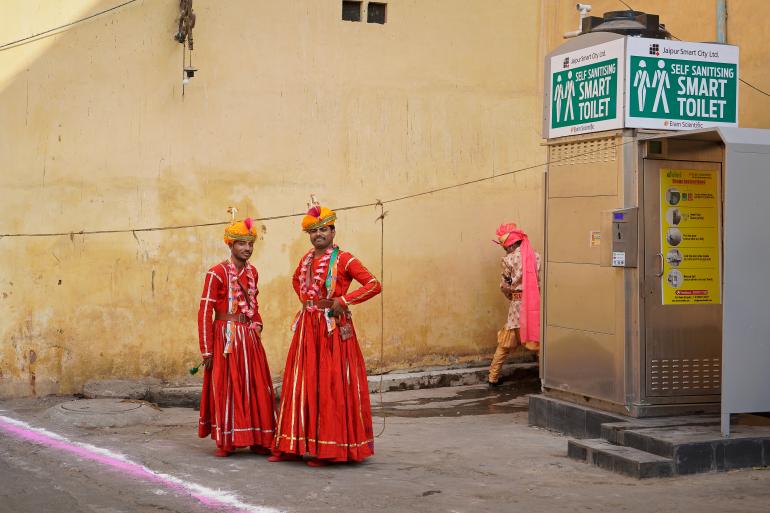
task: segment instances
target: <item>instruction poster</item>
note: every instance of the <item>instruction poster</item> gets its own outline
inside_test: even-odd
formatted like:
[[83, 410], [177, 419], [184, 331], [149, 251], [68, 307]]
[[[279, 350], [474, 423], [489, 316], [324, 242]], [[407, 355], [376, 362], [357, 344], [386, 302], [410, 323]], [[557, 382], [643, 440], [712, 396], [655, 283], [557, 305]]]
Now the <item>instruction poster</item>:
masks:
[[661, 245], [663, 258], [662, 299], [664, 305], [707, 304], [717, 304], [721, 302], [719, 182], [719, 173], [715, 170], [683, 170], [662, 168], [660, 177], [661, 191]]

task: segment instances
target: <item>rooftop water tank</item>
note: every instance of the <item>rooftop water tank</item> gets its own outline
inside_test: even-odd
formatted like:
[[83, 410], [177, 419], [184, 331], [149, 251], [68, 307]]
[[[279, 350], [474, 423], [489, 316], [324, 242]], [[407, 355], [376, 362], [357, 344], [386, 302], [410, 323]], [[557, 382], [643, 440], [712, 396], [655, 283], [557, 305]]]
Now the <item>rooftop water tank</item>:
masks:
[[628, 36], [632, 36], [662, 39], [670, 39], [671, 35], [659, 21], [659, 16], [638, 11], [628, 10], [624, 11], [612, 11], [604, 13], [603, 17], [589, 16], [582, 19], [582, 34], [597, 32], [610, 32]]

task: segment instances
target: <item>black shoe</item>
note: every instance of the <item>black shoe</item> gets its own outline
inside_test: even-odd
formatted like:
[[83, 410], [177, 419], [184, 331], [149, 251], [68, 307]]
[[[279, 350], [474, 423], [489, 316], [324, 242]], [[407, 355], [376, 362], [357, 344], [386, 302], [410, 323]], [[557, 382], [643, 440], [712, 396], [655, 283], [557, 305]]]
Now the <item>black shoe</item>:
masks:
[[502, 380], [499, 380], [495, 382], [488, 381], [488, 387], [491, 388], [496, 388], [501, 386], [503, 382]]

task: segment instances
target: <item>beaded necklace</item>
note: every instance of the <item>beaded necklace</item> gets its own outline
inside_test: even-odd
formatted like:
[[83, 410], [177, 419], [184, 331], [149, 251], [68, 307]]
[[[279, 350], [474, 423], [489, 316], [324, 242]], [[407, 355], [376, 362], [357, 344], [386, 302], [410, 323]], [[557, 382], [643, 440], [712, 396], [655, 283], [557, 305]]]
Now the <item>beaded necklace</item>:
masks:
[[238, 272], [231, 260], [227, 260], [226, 265], [230, 288], [231, 293], [241, 313], [245, 315], [250, 321], [250, 326], [254, 327], [255, 323], [250, 320], [254, 317], [256, 302], [256, 283], [255, 278], [248, 264], [244, 264], [247, 277], [248, 286], [246, 298], [244, 295], [242, 287], [238, 281]]
[[[300, 294], [304, 301], [316, 301], [319, 297], [321, 286], [326, 280], [327, 269], [333, 252], [338, 246], [332, 244], [325, 252], [321, 258], [315, 271], [309, 280], [308, 275], [313, 259], [314, 250], [310, 250], [303, 259], [300, 275], [302, 279], [300, 283]], [[312, 310], [318, 308], [313, 306], [308, 308]]]

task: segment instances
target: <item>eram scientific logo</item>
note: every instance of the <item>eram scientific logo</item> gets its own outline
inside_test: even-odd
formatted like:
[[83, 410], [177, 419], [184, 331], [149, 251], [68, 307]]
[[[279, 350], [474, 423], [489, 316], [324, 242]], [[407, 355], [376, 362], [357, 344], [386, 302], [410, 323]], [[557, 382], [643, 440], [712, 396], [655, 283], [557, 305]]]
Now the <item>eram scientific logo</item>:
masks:
[[681, 178], [682, 176], [682, 172], [680, 171], [672, 170], [668, 170], [666, 173], [666, 177], [669, 178]]
[[649, 50], [649, 54], [653, 56], [658, 56], [660, 55], [659, 44], [655, 43], [651, 44], [650, 45]]
[[665, 120], [663, 124], [665, 128], [678, 129], [698, 129], [705, 128], [706, 124], [700, 121], [678, 120]]
[[570, 127], [570, 132], [573, 133], [578, 133], [595, 130], [595, 126], [593, 122], [588, 124]]
[[568, 69], [570, 66], [569, 57], [565, 57], [563, 61], [563, 69]]

